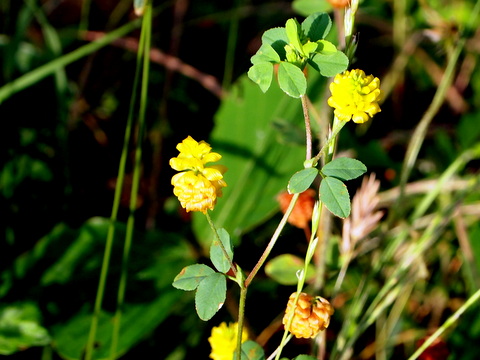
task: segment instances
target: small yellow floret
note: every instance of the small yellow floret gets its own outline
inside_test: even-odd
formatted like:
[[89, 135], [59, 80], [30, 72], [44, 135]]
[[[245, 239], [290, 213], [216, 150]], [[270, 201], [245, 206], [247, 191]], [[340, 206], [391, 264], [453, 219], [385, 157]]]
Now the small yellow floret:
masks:
[[333, 82], [329, 85], [332, 96], [328, 99], [328, 105], [334, 108], [334, 114], [339, 120], [346, 121], [352, 120], [356, 123], [363, 123], [367, 121], [377, 113], [381, 111], [378, 102], [381, 97], [380, 80], [372, 75], [366, 76], [363, 70], [357, 70], [346, 71], [342, 74], [336, 75]]
[[[238, 327], [238, 323], [231, 323], [227, 326], [226, 322], [222, 322], [218, 327], [212, 327], [211, 335], [208, 339], [211, 346], [212, 350], [210, 354], [210, 358], [214, 360], [232, 360], [234, 352], [236, 348], [237, 342]], [[248, 336], [244, 328], [242, 334], [242, 343], [248, 339]]]

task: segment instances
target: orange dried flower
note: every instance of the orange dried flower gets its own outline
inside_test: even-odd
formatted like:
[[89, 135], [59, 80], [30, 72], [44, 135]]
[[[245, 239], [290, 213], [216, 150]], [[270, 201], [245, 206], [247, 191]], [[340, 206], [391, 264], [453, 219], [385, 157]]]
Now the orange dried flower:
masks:
[[[446, 343], [442, 338], [438, 338], [434, 340], [434, 341], [423, 353], [419, 355], [418, 360], [446, 360], [449, 356], [449, 351]], [[424, 338], [420, 339], [417, 343], [417, 347], [419, 347], [427, 340], [428, 336]]]
[[350, 4], [350, 0], [328, 0], [329, 3], [335, 8], [344, 8]]
[[[293, 210], [288, 219], [288, 222], [292, 225], [302, 229], [307, 228], [311, 219], [312, 219], [313, 209], [314, 208], [316, 195], [314, 189], [308, 189], [301, 193]], [[286, 192], [282, 192], [277, 198], [282, 212], [285, 213], [290, 203], [291, 199], [293, 195]]]
[[326, 329], [329, 325], [330, 319], [334, 312], [333, 308], [327, 300], [319, 296], [315, 297], [302, 292], [299, 296], [296, 306], [294, 308], [294, 302], [297, 294], [295, 291], [289, 298], [286, 311], [282, 321], [286, 327], [293, 313], [294, 313], [290, 328], [288, 329], [296, 338], [313, 338], [321, 331]]

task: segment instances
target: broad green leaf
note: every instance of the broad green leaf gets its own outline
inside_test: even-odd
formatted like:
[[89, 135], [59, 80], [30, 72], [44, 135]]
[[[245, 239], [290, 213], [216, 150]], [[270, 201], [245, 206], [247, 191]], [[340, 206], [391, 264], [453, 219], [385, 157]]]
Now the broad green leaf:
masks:
[[318, 358], [308, 355], [300, 355], [296, 357], [292, 360], [315, 360]]
[[251, 63], [254, 64], [261, 63], [265, 62], [278, 63], [280, 62], [280, 58], [278, 54], [270, 44], [264, 43], [266, 44], [262, 44], [258, 51], [257, 50], [256, 54], [251, 57]]
[[264, 32], [262, 36], [262, 44], [269, 44], [278, 54], [281, 60], [285, 60], [285, 45], [287, 45], [289, 41], [284, 27], [278, 27], [276, 28], [272, 28]]
[[332, 43], [326, 40], [321, 40], [317, 41], [318, 46], [317, 51], [317, 52], [323, 55], [330, 55], [334, 54], [338, 51], [335, 45]]
[[[268, 92], [263, 94], [256, 84], [243, 75], [232, 87], [227, 97], [224, 98], [215, 118], [215, 126], [208, 142], [212, 145], [213, 151], [220, 153], [222, 158], [220, 163], [228, 167], [224, 177], [228, 185], [223, 191], [223, 197], [219, 198], [214, 210], [209, 214], [216, 226], [228, 229], [234, 245], [238, 244], [241, 235], [261, 224], [278, 211], [277, 195], [285, 189], [292, 174], [302, 168], [305, 158], [304, 137], [302, 109], [297, 100], [285, 95], [280, 89], [277, 82], [273, 82]], [[208, 253], [211, 243], [211, 229], [203, 213], [195, 212], [193, 216], [193, 229], [198, 240], [202, 245]], [[303, 139], [301, 146], [279, 140], [278, 129], [271, 124], [277, 121], [288, 124], [282, 131], [291, 131], [295, 128]], [[319, 97], [326, 85], [325, 79], [313, 71], [309, 80], [313, 90], [308, 96], [315, 102]]]
[[224, 275], [219, 273], [213, 273], [206, 277], [198, 286], [195, 297], [195, 306], [200, 319], [207, 321], [213, 317], [223, 305], [226, 297], [226, 279]]
[[289, 44], [294, 47], [297, 51], [303, 54], [303, 48], [300, 40], [299, 33], [300, 25], [296, 19], [292, 18], [287, 20], [285, 27], [286, 32]]
[[210, 258], [213, 264], [218, 271], [224, 273], [228, 272], [230, 268], [230, 261], [233, 261], [233, 252], [231, 244], [230, 237], [229, 233], [225, 229], [221, 228], [217, 230], [217, 232], [224, 247], [229, 257], [229, 259], [225, 257], [224, 253], [218, 242], [218, 240], [214, 239], [210, 248]]
[[[241, 360], [264, 360], [265, 356], [263, 348], [257, 343], [256, 342], [251, 340], [248, 340], [241, 344]], [[235, 350], [233, 358], [236, 359], [237, 350], [236, 352]]]
[[294, 98], [298, 98], [306, 93], [307, 84], [305, 76], [301, 70], [296, 66], [292, 64], [285, 62], [281, 62], [278, 71], [278, 80], [280, 87], [285, 93]]
[[[291, 254], [283, 254], [278, 256], [267, 262], [265, 269], [266, 274], [279, 283], [283, 285], [293, 285], [297, 284], [298, 279], [296, 274], [300, 270], [304, 269], [304, 260], [301, 258]], [[311, 279], [315, 276], [315, 268], [311, 263], [307, 268], [307, 281]]]
[[259, 86], [264, 94], [270, 87], [272, 81], [273, 75], [273, 64], [269, 62], [261, 62], [251, 66], [247, 74], [249, 78]]
[[318, 43], [309, 41], [307, 41], [302, 47], [303, 52], [308, 58], [308, 56], [318, 50]]
[[[161, 294], [152, 293], [152, 300], [133, 304], [127, 303], [123, 304], [122, 325], [114, 358], [118, 359], [132, 347], [154, 331], [172, 312], [173, 307], [178, 307], [178, 303], [186, 295], [172, 288], [163, 290]], [[78, 360], [83, 359], [85, 347], [92, 320], [91, 309], [86, 308], [62, 324], [53, 326], [52, 334], [55, 351], [64, 359]], [[96, 340], [93, 356], [93, 360], [105, 360], [110, 359], [112, 329], [113, 323], [113, 314], [102, 311], [99, 317]]]
[[34, 346], [44, 346], [50, 343], [51, 340], [47, 330], [40, 325], [41, 313], [37, 306], [31, 303], [18, 303], [4, 306], [0, 311], [0, 355], [10, 355]]
[[172, 284], [175, 288], [187, 291], [191, 291], [196, 289], [202, 281], [210, 275], [214, 274], [216, 272], [206, 265], [200, 264], [195, 264], [186, 267], [182, 269], [180, 273], [176, 276]]
[[320, 199], [328, 209], [330, 211], [335, 215], [341, 218], [345, 218], [349, 216], [351, 208], [349, 195], [348, 190], [344, 183], [336, 178], [332, 177], [325, 177], [322, 181], [320, 185]]
[[323, 39], [327, 36], [330, 31], [332, 24], [332, 22], [328, 14], [318, 12], [308, 16], [302, 23], [301, 26], [303, 31], [307, 37], [313, 42]]
[[292, 4], [292, 8], [301, 15], [306, 17], [314, 13], [319, 12], [332, 12], [332, 5], [328, 1], [310, 0], [294, 0]]
[[300, 193], [308, 189], [315, 179], [319, 173], [316, 168], [307, 168], [299, 171], [294, 174], [291, 178], [288, 185], [288, 192], [291, 194]]
[[341, 157], [333, 160], [325, 165], [320, 171], [326, 176], [334, 177], [344, 181], [354, 179], [364, 174], [367, 170], [366, 166], [358, 160], [350, 158], [345, 157]]
[[323, 76], [327, 77], [331, 77], [346, 70], [349, 62], [347, 57], [342, 51], [337, 51], [336, 53], [328, 55], [320, 54], [315, 54], [314, 57], [308, 60], [308, 63]]

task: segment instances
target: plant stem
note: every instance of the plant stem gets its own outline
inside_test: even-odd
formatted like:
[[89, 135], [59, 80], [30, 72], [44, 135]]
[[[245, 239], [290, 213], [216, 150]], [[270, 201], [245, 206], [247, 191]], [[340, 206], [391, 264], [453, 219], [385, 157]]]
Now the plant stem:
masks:
[[107, 34], [101, 38], [83, 46], [69, 53], [55, 59], [35, 69], [0, 87], [0, 104], [5, 100], [15, 93], [20, 91], [32, 85], [46, 77], [55, 73], [61, 68], [94, 52], [109, 44], [115, 40], [122, 37], [138, 27], [140, 24], [140, 19], [135, 19], [129, 23]]
[[[113, 203], [108, 230], [98, 287], [95, 300], [93, 314], [85, 351], [85, 360], [91, 360], [93, 356], [93, 351], [100, 313], [104, 295], [106, 282], [115, 232], [115, 226], [123, 187], [128, 150], [130, 141], [133, 122], [133, 111], [135, 100], [135, 95], [139, 80], [139, 75], [140, 63], [138, 59], [142, 56], [139, 52], [137, 63], [137, 69], [134, 81], [130, 107], [125, 131], [124, 140], [118, 171]], [[141, 43], [143, 41], [141, 37]]]
[[335, 121], [334, 119], [334, 125], [331, 133], [330, 133], [329, 137], [326, 142], [318, 153], [313, 159], [313, 164], [311, 165], [315, 166], [318, 162], [325, 151], [330, 149], [341, 129], [345, 126], [346, 122], [347, 121]]
[[113, 319], [112, 341], [110, 351], [110, 359], [114, 360], [118, 342], [121, 326], [121, 320], [128, 275], [128, 264], [134, 229], [135, 217], [135, 212], [137, 205], [138, 191], [140, 182], [143, 135], [145, 131], [145, 116], [147, 103], [149, 68], [150, 59], [149, 58], [151, 38], [152, 6], [150, 1], [147, 1], [143, 21], [141, 34], [143, 46], [139, 48], [139, 52], [143, 59], [142, 85], [141, 89], [140, 100], [139, 119], [133, 176], [129, 208], [129, 216], [127, 224], [121, 270], [121, 274], [117, 297], [117, 306], [115, 315]]
[[218, 242], [226, 259], [228, 259], [230, 266], [230, 268], [235, 278], [237, 275], [237, 270], [231, 258], [228, 254], [219, 236], [216, 228], [208, 212], [208, 210], [205, 214], [205, 215], [210, 226], [214, 234], [215, 240], [213, 240]]
[[245, 287], [248, 287], [251, 282], [259, 270], [266, 260], [279, 237], [281, 232], [283, 229], [288, 219], [288, 218], [292, 211], [299, 196], [299, 194], [294, 194], [286, 211], [270, 240], [267, 246], [259, 260], [253, 269], [250, 273], [245, 281]]
[[244, 277], [242, 273], [240, 287], [239, 314], [238, 315], [237, 340], [237, 360], [241, 360], [241, 348], [243, 331], [243, 327], [245, 315], [245, 307], [247, 291], [247, 287], [245, 286], [245, 282], [243, 281]]
[[303, 95], [299, 98], [301, 98], [302, 108], [305, 121], [306, 137], [306, 160], [310, 160], [312, 156], [312, 138], [311, 125], [308, 106], [308, 102], [305, 95]]
[[461, 315], [479, 299], [480, 299], [480, 288], [452, 315], [442, 324], [442, 326], [435, 331], [415, 352], [412, 356], [410, 356], [408, 360], [414, 360], [418, 358], [436, 339], [459, 319]]

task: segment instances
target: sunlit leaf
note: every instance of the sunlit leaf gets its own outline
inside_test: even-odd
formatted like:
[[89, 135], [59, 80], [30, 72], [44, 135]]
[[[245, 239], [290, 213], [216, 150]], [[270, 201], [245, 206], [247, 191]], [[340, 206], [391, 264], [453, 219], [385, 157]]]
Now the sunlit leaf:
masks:
[[272, 81], [273, 75], [273, 64], [269, 62], [261, 62], [255, 64], [251, 66], [247, 74], [250, 79], [257, 84], [264, 93], [269, 89]]
[[262, 44], [269, 44], [278, 54], [281, 60], [285, 60], [285, 47], [288, 43], [288, 38], [284, 27], [278, 27], [276, 28], [272, 28], [264, 32], [262, 36]]
[[251, 63], [254, 64], [261, 63], [265, 62], [278, 63], [280, 62], [280, 58], [278, 54], [270, 44], [265, 43], [260, 47], [256, 54], [251, 57]]
[[330, 77], [342, 72], [346, 70], [348, 66], [349, 62], [347, 57], [342, 51], [338, 51], [332, 54], [326, 55], [318, 53], [312, 58], [308, 60], [308, 63], [323, 76]]
[[331, 28], [332, 22], [328, 14], [318, 12], [308, 16], [301, 24], [302, 29], [307, 37], [313, 42], [323, 39], [327, 36]]
[[297, 98], [305, 94], [307, 86], [305, 75], [303, 73], [298, 67], [290, 63], [285, 62], [281, 62], [279, 67], [278, 74], [278, 81], [281, 89], [287, 94], [292, 97]]
[[294, 47], [295, 49], [301, 53], [303, 52], [302, 45], [300, 41], [299, 33], [300, 25], [296, 19], [292, 18], [287, 20], [285, 27], [286, 32], [289, 44], [290, 45]]

